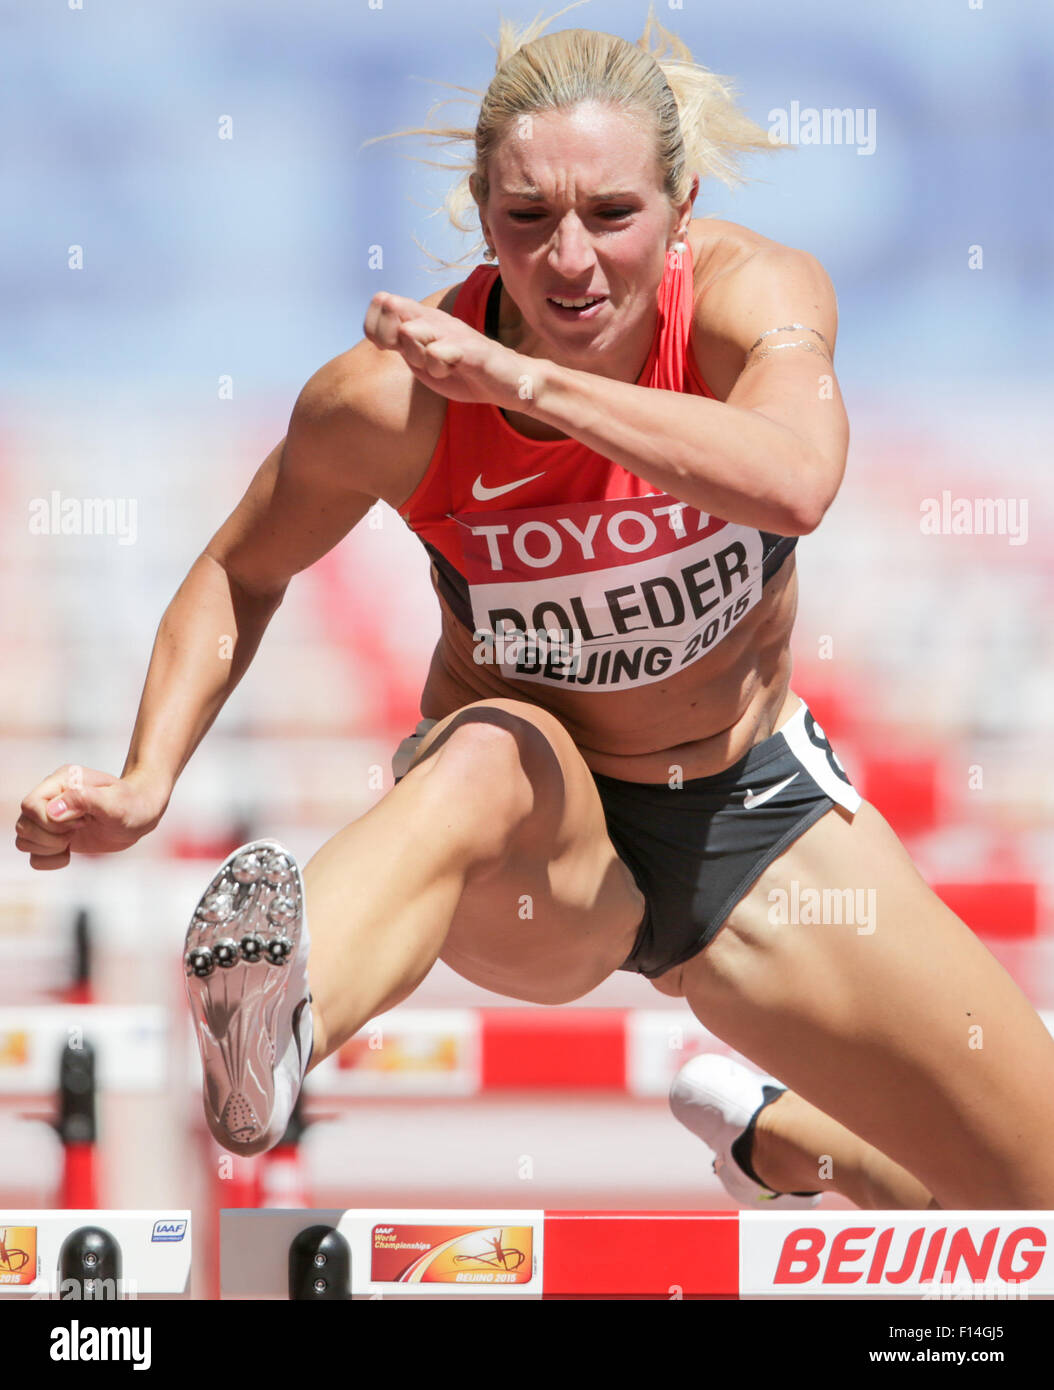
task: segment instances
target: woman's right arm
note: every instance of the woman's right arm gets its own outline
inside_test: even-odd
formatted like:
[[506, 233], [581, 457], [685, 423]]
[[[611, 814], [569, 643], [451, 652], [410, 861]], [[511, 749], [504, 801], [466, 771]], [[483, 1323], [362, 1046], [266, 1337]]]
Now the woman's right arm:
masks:
[[322, 420], [305, 421], [299, 400], [287, 436], [264, 461], [237, 507], [198, 557], [166, 610], [159, 625], [122, 777], [133, 777], [153, 787], [166, 804], [180, 773], [252, 662], [268, 624], [281, 603], [292, 576], [329, 552], [358, 522], [377, 499], [347, 485], [353, 469], [349, 460], [342, 471], [328, 467], [325, 455]]
[[250, 664], [292, 577], [330, 551], [393, 485], [398, 490], [406, 443], [399, 435], [409, 413], [412, 378], [393, 365], [394, 354], [382, 354], [365, 341], [321, 369], [305, 386], [294, 407], [287, 435], [260, 466], [241, 500], [192, 566], [161, 618], [121, 778], [68, 763], [44, 780], [22, 801], [15, 846], [29, 853], [32, 868], [59, 868], [69, 862], [70, 851], [96, 853], [126, 848], [154, 828], [164, 814], [176, 780]]

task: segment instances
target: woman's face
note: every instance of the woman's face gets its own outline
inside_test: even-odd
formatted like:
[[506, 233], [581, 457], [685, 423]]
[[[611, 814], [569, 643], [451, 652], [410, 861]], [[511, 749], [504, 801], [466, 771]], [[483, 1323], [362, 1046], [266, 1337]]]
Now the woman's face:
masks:
[[[479, 210], [485, 234], [497, 254], [503, 283], [526, 323], [520, 349], [567, 364], [598, 367], [602, 358], [610, 370], [647, 353], [654, 329], [657, 291], [663, 276], [667, 248], [687, 226], [692, 199], [675, 211], [663, 190], [654, 136], [639, 120], [611, 106], [589, 102], [566, 111], [550, 111], [520, 118], [496, 149], [490, 161], [488, 202]], [[567, 307], [558, 301], [596, 300], [585, 307]]]

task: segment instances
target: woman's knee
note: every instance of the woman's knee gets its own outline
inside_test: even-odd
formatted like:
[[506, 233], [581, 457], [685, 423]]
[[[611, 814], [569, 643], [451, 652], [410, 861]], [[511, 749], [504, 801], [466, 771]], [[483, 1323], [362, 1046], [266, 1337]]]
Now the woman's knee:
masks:
[[516, 712], [514, 700], [477, 703], [456, 712], [430, 733], [427, 742], [404, 780], [410, 781], [471, 853], [472, 859], [490, 865], [501, 861], [531, 837], [543, 837], [555, 829], [562, 805], [563, 777], [559, 759], [549, 739], [535, 721]]

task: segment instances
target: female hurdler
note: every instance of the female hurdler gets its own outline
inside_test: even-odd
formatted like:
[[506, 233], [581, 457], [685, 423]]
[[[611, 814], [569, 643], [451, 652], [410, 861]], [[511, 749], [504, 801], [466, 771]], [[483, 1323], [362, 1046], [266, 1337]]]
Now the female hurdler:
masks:
[[[849, 431], [833, 368], [837, 303], [816, 259], [725, 221], [691, 218], [700, 173], [734, 179], [736, 154], [769, 142], [735, 107], [727, 87], [675, 43], [675, 59], [654, 56], [652, 23], [639, 44], [579, 28], [545, 35], [537, 22], [521, 34], [503, 25], [496, 70], [472, 132], [475, 156], [469, 184], [491, 263], [422, 302], [379, 292], [368, 306], [364, 340], [320, 369], [297, 399], [287, 434], [192, 568], [162, 619], [123, 775], [61, 768], [24, 801], [15, 840], [38, 870], [66, 865], [72, 852], [123, 849], [159, 823], [177, 777], [247, 667], [291, 579], [335, 546], [380, 498], [396, 509], [427, 546], [443, 624], [420, 705], [425, 718], [399, 751], [397, 785], [300, 867], [272, 840], [246, 845], [214, 875], [187, 933], [186, 976], [205, 1068], [205, 1109], [214, 1135], [234, 1153], [256, 1154], [280, 1140], [305, 1072], [376, 1016], [409, 996], [437, 958], [489, 991], [551, 1005], [580, 998], [619, 968], [641, 973], [769, 1075], [711, 1056], [688, 1062], [670, 1093], [676, 1115], [715, 1150], [715, 1170], [739, 1203], [810, 1204], [835, 1189], [863, 1208], [1049, 1208], [1054, 1206], [1054, 1041], [1009, 975], [927, 887], [884, 819], [855, 793], [822, 732], [789, 684], [797, 544], [819, 525], [842, 480]], [[788, 923], [772, 908], [780, 893], [874, 889], [873, 929]], [[217, 660], [217, 634], [237, 632], [234, 661]]]

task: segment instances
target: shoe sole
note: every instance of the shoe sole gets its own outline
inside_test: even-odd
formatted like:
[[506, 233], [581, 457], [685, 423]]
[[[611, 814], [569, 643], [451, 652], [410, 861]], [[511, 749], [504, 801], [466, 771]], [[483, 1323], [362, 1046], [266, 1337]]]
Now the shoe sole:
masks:
[[289, 1044], [284, 1032], [297, 1033], [298, 1018], [288, 1019], [283, 1008], [303, 934], [303, 882], [295, 858], [274, 840], [255, 840], [234, 851], [214, 875], [196, 907], [185, 939], [184, 964], [187, 990], [204, 1071], [203, 1099], [207, 1123], [217, 1141], [232, 1152], [249, 1156], [270, 1147], [280, 1137], [267, 1134], [275, 1102], [275, 1067]]

